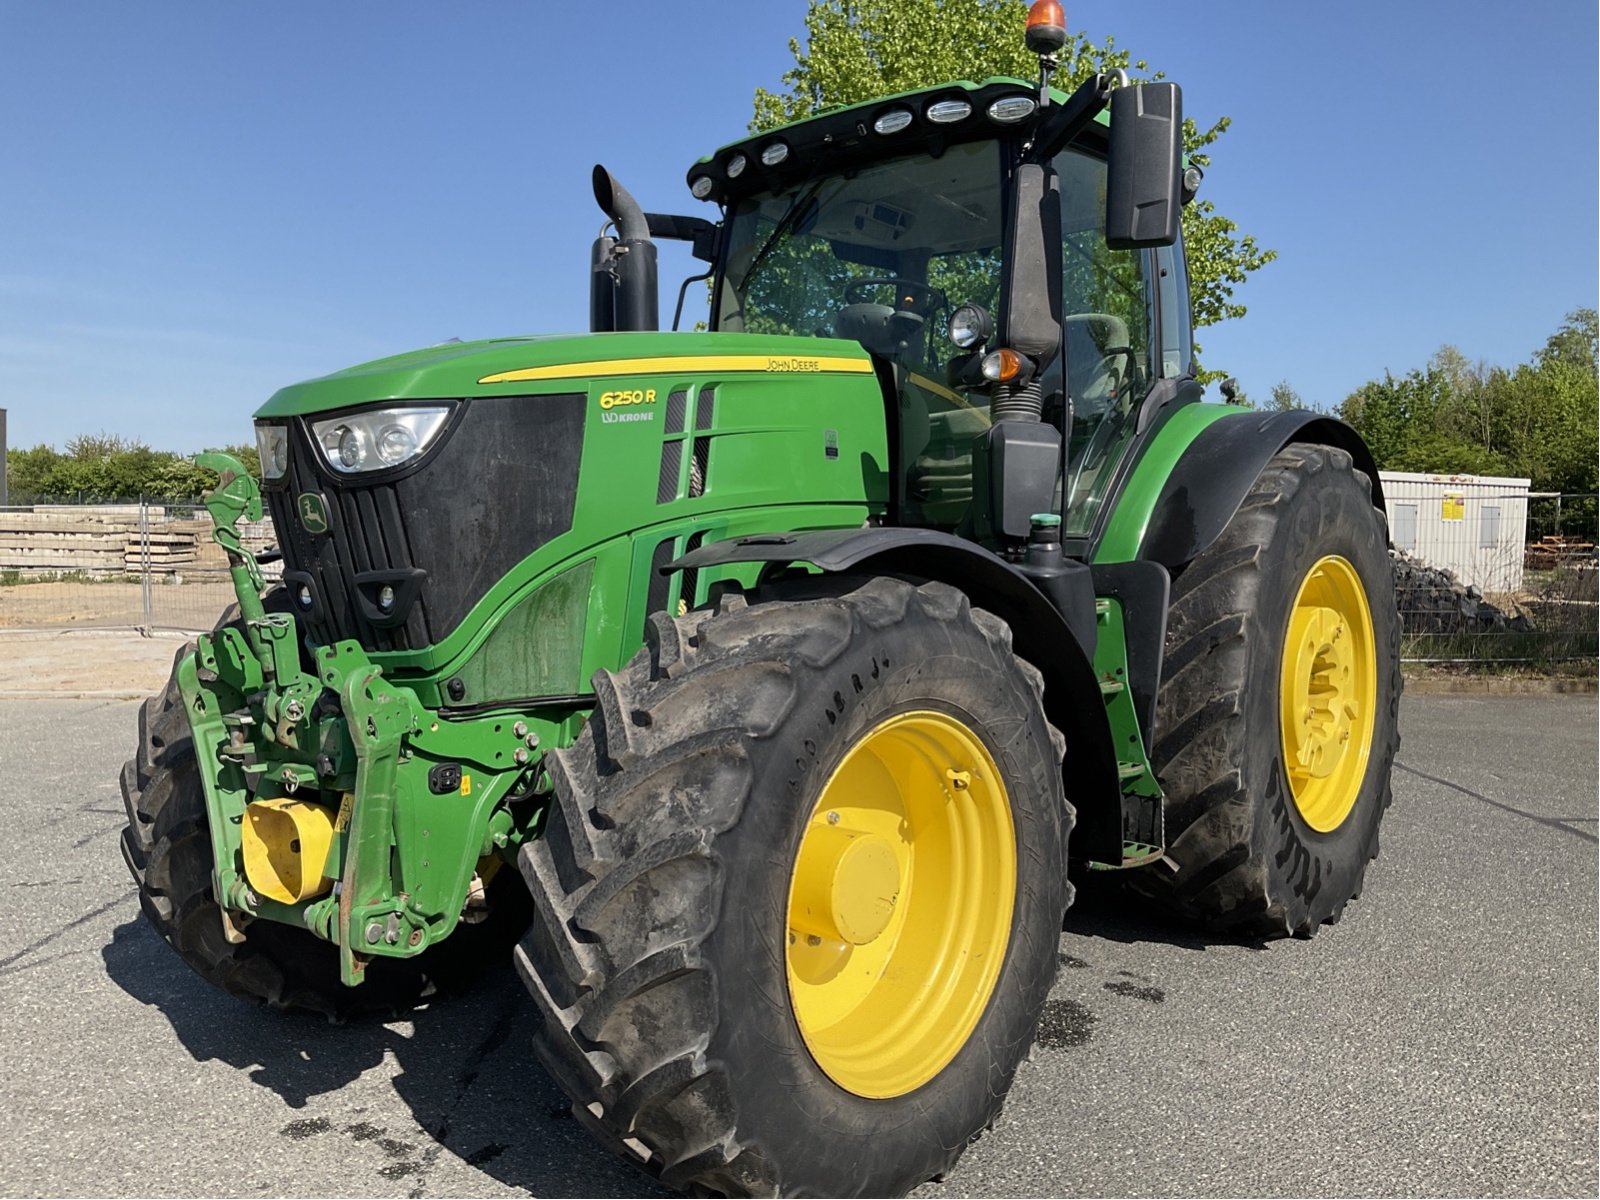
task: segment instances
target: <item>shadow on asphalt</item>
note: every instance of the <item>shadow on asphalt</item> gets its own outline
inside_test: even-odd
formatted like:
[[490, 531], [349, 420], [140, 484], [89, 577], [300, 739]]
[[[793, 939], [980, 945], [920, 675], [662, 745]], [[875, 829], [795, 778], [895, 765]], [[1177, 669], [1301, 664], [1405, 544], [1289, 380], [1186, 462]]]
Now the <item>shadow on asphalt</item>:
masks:
[[[383, 1114], [358, 1108], [291, 1121], [279, 1133], [289, 1142], [342, 1137], [371, 1144], [385, 1160], [375, 1190], [421, 1193], [429, 1170], [442, 1153], [452, 1154], [507, 1185], [543, 1196], [664, 1196], [652, 1180], [598, 1146], [570, 1114], [568, 1103], [535, 1059], [531, 1045], [535, 1011], [508, 962], [467, 993], [417, 1010], [403, 1022], [358, 1021], [336, 1026], [319, 1017], [269, 1012], [226, 995], [191, 971], [140, 916], [117, 927], [102, 953], [108, 976], [129, 996], [160, 1011], [194, 1061], [222, 1061], [296, 1110], [340, 1091], [392, 1054], [399, 1069], [391, 1083], [419, 1127], [436, 1144], [422, 1149], [404, 1140], [414, 1131], [382, 1128]], [[312, 1111], [328, 1111], [337, 1105], [319, 1104]]]
[[[1263, 952], [1269, 948], [1269, 943], [1259, 938], [1208, 932], [1196, 926], [1186, 924], [1124, 888], [1114, 873], [1084, 871], [1080, 876], [1075, 871], [1076, 897], [1064, 920], [1062, 932], [1127, 944], [1157, 944], [1198, 951], [1222, 945]], [[1162, 869], [1159, 865], [1145, 869]]]
[[[665, 1195], [653, 1181], [596, 1144], [570, 1114], [568, 1103], [537, 1062], [531, 1048], [535, 1011], [510, 965], [492, 971], [468, 993], [416, 1010], [403, 1022], [358, 1021], [336, 1026], [319, 1017], [266, 1011], [227, 995], [194, 974], [143, 920], [139, 916], [117, 927], [101, 952], [109, 978], [133, 999], [160, 1011], [195, 1062], [219, 1061], [308, 1115], [279, 1130], [287, 1142], [344, 1138], [370, 1144], [384, 1161], [374, 1188], [421, 1194], [440, 1154], [449, 1153], [507, 1185], [543, 1196], [614, 1196]], [[1124, 943], [1157, 943], [1196, 951], [1223, 944], [1265, 950], [1265, 944], [1188, 929], [1124, 891], [1115, 880], [1090, 875], [1082, 881], [1063, 928], [1069, 934]], [[422, 1149], [404, 1140], [415, 1131], [385, 1129], [383, 1112], [314, 1101], [334, 1095], [384, 1062], [391, 1054], [400, 1070], [391, 1079], [396, 1093], [434, 1145]], [[1050, 1041], [1048, 1012], [1040, 1043]], [[1065, 966], [1083, 965], [1069, 955], [1062, 955]]]

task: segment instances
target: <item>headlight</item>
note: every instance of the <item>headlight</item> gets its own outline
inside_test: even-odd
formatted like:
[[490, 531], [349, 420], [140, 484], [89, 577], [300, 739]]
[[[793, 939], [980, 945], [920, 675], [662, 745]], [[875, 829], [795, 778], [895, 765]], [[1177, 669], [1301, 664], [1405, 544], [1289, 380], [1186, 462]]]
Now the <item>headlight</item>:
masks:
[[259, 424], [255, 427], [262, 477], [264, 481], [282, 478], [286, 472], [288, 459], [288, 427], [280, 424]]
[[370, 410], [316, 422], [312, 427], [314, 437], [330, 467], [339, 474], [357, 474], [398, 467], [422, 455], [443, 429], [450, 411], [447, 406]]
[[972, 349], [986, 343], [993, 333], [993, 322], [986, 310], [975, 304], [963, 304], [952, 312], [948, 321], [947, 333], [951, 341], [958, 347], [964, 350]]

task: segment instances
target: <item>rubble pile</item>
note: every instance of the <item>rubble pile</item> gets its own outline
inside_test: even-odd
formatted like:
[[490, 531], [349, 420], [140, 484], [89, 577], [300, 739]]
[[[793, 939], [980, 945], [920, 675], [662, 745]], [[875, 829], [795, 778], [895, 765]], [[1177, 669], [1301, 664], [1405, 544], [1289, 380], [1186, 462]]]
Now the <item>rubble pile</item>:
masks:
[[1392, 551], [1397, 599], [1403, 630], [1407, 635], [1500, 632], [1531, 632], [1535, 628], [1526, 615], [1515, 611], [1508, 613], [1485, 599], [1479, 589], [1461, 583], [1453, 571], [1430, 566], [1402, 551]]

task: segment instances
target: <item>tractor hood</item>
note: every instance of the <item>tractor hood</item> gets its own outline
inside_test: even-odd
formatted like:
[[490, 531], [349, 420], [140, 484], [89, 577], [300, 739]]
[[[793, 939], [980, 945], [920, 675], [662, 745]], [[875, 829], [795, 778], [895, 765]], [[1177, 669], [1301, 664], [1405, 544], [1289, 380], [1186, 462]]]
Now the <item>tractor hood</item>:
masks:
[[445, 344], [377, 360], [279, 390], [255, 413], [257, 418], [300, 416], [382, 401], [585, 392], [594, 381], [624, 380], [682, 372], [815, 374], [822, 373], [868, 374], [873, 370], [870, 358], [857, 342], [836, 339], [731, 333], [628, 332], [531, 336]]

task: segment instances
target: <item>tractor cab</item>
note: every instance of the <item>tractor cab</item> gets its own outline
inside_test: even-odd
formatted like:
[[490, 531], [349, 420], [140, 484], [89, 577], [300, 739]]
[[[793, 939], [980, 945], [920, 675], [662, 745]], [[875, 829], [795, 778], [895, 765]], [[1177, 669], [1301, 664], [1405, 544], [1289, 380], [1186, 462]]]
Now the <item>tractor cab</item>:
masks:
[[[1039, 121], [1037, 101], [1015, 81], [993, 80], [854, 109], [721, 153], [721, 163], [815, 155], [783, 180], [749, 165], [735, 177], [749, 182], [728, 199], [725, 245], [718, 264], [710, 322], [714, 330], [847, 338], [861, 343], [890, 375], [898, 402], [899, 521], [948, 530], [974, 529], [974, 457], [998, 420], [1036, 420], [1054, 433], [1041, 435], [1054, 469], [1034, 503], [1061, 516], [1068, 537], [1090, 534], [1103, 492], [1155, 382], [1191, 375], [1192, 350], [1181, 244], [1111, 250], [1106, 244], [1107, 129], [1092, 121], [1069, 144], [1044, 159], [1043, 202], [1051, 208], [1017, 219], [1018, 174]], [[1043, 251], [1046, 294], [1007, 294], [1008, 275], [1015, 256]], [[882, 156], [853, 169], [837, 164], [835, 125], [867, 128], [859, 152]], [[1022, 321], [1052, 327], [1026, 362], [1001, 332]], [[1024, 304], [1048, 310], [1037, 314], [1015, 313]]]
[[[712, 331], [850, 340], [870, 352], [891, 403], [892, 524], [940, 529], [1006, 551], [1026, 537], [1036, 514], [1059, 518], [1063, 540], [1081, 553], [1098, 529], [1109, 491], [1136, 432], [1165, 402], [1194, 395], [1192, 337], [1178, 209], [1199, 179], [1180, 164], [1181, 101], [1175, 84], [1128, 85], [1123, 76], [1096, 75], [1069, 97], [1048, 87], [1048, 66], [1040, 85], [1009, 78], [956, 83], [828, 112], [724, 147], [689, 170], [690, 192], [723, 207], [722, 222], [701, 228], [701, 248], [712, 261]], [[644, 223], [672, 234], [686, 219], [649, 216]], [[1139, 119], [1108, 121], [1113, 104]]]

